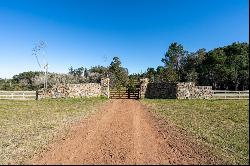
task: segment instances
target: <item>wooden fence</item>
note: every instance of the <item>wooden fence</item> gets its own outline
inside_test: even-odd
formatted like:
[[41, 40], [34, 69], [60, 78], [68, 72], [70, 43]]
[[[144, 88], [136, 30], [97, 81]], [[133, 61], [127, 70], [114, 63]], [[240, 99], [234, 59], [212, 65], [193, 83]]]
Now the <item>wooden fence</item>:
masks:
[[[4, 99], [23, 100], [37, 100], [41, 92], [35, 91], [0, 91], [0, 99]], [[215, 99], [248, 99], [249, 101], [249, 91], [236, 91], [218, 90], [213, 90], [212, 98]], [[110, 90], [110, 98], [123, 98], [127, 99], [131, 98], [138, 99], [139, 97], [139, 92], [137, 89], [135, 92], [131, 92], [127, 90], [119, 90], [121, 91], [114, 90]]]
[[212, 95], [213, 99], [249, 99], [249, 91], [235, 91], [219, 90], [213, 90], [213, 94]]
[[0, 91], [0, 99], [5, 99], [20, 100], [36, 100], [38, 99], [38, 95], [37, 91]]

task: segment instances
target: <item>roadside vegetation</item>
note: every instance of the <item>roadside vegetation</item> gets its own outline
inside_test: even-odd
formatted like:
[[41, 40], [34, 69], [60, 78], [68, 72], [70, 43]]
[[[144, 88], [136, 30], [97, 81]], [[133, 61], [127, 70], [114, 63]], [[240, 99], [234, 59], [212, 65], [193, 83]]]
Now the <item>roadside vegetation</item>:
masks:
[[142, 103], [146, 104], [151, 110], [182, 129], [190, 133], [190, 135], [195, 137], [203, 142], [213, 149], [214, 154], [222, 158], [230, 164], [249, 164], [249, 100], [178, 100], [156, 99], [143, 99]]
[[4, 100], [0, 100], [0, 165], [5, 164], [23, 164], [36, 153], [39, 153], [39, 150], [52, 140], [55, 135], [59, 133], [65, 133], [69, 124], [77, 121], [86, 116], [90, 113], [96, 110], [98, 106], [107, 100], [104, 98], [80, 98], [76, 99], [71, 98], [67, 99], [51, 99], [35, 101], [24, 101]]

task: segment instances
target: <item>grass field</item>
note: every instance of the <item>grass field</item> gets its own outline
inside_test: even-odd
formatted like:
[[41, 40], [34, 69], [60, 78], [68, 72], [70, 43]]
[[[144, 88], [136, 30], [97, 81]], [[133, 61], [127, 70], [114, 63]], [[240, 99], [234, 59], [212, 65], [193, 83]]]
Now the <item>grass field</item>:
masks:
[[62, 133], [67, 131], [67, 125], [71, 123], [76, 121], [85, 116], [89, 113], [96, 110], [96, 106], [106, 101], [102, 98], [82, 98], [80, 99], [52, 99], [37, 101], [24, 101], [4, 100], [0, 100], [0, 165], [5, 164], [23, 164], [36, 153], [51, 140], [58, 132]]
[[249, 160], [249, 100], [178, 100], [149, 99], [148, 99], [142, 100], [142, 102], [150, 107], [152, 111], [157, 113], [161, 116], [165, 118], [181, 128], [185, 130], [193, 136], [205, 143], [212, 148], [214, 153], [223, 159], [230, 164], [248, 164]]

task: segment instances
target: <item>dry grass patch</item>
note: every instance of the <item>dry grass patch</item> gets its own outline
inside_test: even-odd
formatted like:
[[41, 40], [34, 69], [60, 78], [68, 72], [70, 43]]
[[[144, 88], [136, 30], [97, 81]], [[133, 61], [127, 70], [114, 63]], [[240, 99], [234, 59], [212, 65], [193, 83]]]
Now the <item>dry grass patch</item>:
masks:
[[0, 100], [0, 164], [23, 164], [35, 154], [39, 152], [43, 146], [53, 139], [53, 138], [58, 132], [62, 133], [67, 131], [67, 127], [69, 123], [75, 122], [89, 113], [95, 111], [97, 106], [102, 103], [106, 101], [104, 98], [80, 98], [78, 99], [52, 99], [36, 101], [22, 101], [4, 100]]

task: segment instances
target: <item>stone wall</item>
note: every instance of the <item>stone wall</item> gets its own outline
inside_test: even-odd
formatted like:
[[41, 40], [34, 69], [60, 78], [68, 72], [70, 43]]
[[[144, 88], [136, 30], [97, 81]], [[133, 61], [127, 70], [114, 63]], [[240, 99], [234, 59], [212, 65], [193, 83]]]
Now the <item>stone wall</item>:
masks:
[[144, 79], [140, 79], [140, 97], [143, 98], [176, 98], [176, 84], [166, 83], [149, 83], [149, 79], [147, 78], [142, 78]]
[[87, 83], [83, 84], [69, 84], [68, 87], [68, 97], [96, 97], [101, 95], [101, 85], [98, 83]]
[[165, 83], [149, 83], [147, 86], [147, 90], [145, 94], [145, 98], [161, 98], [165, 99], [170, 98], [176, 98], [176, 87], [175, 85], [177, 84]]
[[211, 99], [213, 94], [212, 86], [196, 86], [196, 91], [195, 96], [196, 94], [195, 98], [204, 99]]
[[101, 83], [92, 83], [74, 84], [70, 84], [64, 85], [60, 84], [58, 85], [54, 85], [52, 88], [48, 89], [46, 93], [44, 92], [38, 97], [41, 98], [47, 98], [45, 97], [54, 98], [65, 98], [69, 97], [73, 98], [84, 97], [93, 97], [104, 96], [109, 97], [109, 79], [107, 78], [101, 80]]
[[194, 82], [186, 82], [182, 83], [177, 83], [177, 89], [176, 98], [179, 99], [208, 99], [212, 97], [212, 86], [196, 86]]
[[141, 91], [141, 98], [167, 98], [186, 99], [208, 99], [212, 97], [212, 87], [210, 86], [196, 86], [194, 82], [171, 83], [149, 83], [148, 78], [140, 79], [141, 83], [140, 89]]

